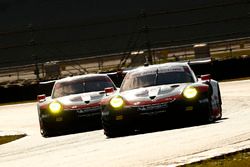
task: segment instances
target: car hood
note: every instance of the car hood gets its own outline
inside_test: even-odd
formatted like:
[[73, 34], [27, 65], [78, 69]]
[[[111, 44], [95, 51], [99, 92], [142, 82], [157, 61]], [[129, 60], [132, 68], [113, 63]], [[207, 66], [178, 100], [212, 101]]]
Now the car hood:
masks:
[[104, 92], [88, 92], [90, 93], [86, 93], [76, 94], [62, 97], [55, 99], [64, 105], [88, 105], [92, 104], [99, 103], [104, 96], [106, 96]]
[[125, 100], [129, 102], [148, 101], [153, 101], [151, 100], [157, 101], [157, 100], [166, 98], [171, 97], [176, 97], [180, 95], [187, 86], [191, 84], [192, 83], [182, 83], [178, 84], [173, 84], [156, 86], [141, 88], [131, 90], [122, 92], [120, 92], [120, 94]]

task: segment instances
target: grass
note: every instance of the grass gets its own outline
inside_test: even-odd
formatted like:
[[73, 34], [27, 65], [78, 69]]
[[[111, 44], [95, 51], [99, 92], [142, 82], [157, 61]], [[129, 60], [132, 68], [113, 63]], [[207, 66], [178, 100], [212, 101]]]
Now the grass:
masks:
[[197, 162], [190, 164], [180, 166], [183, 167], [250, 167], [250, 148], [245, 150], [233, 153], [228, 154], [213, 158], [203, 161]]
[[23, 134], [21, 135], [11, 135], [7, 136], [9, 135], [5, 136], [0, 136], [0, 145], [3, 144], [16, 140], [26, 136], [27, 135]]

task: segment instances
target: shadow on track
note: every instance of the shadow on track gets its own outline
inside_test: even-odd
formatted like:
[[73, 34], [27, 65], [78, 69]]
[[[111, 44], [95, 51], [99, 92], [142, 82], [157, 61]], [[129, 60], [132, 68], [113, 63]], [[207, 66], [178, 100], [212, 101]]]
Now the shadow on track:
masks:
[[168, 121], [159, 120], [149, 121], [145, 123], [140, 125], [141, 126], [131, 131], [127, 131], [119, 133], [118, 132], [116, 136], [108, 137], [106, 138], [122, 137], [136, 135], [158, 132], [162, 131], [178, 129], [185, 128], [200, 126], [202, 126], [212, 124], [222, 123], [223, 121], [229, 119], [227, 118], [221, 118], [221, 119], [211, 122], [196, 121], [188, 120]]
[[45, 136], [45, 138], [57, 137], [67, 135], [75, 134], [80, 133], [93, 131], [97, 130], [101, 130], [102, 129], [102, 125], [99, 123], [94, 123], [96, 124], [81, 125], [77, 124], [77, 125], [72, 126], [62, 129], [55, 131], [48, 136]]

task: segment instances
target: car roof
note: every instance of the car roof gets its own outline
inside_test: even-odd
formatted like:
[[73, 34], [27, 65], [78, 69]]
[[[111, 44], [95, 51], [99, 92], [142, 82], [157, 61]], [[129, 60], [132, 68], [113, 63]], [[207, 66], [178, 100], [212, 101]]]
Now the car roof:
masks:
[[171, 68], [172, 67], [181, 67], [179, 66], [185, 67], [189, 67], [188, 63], [186, 62], [172, 62], [170, 63], [158, 64], [146, 66], [142, 66], [131, 70], [129, 71], [128, 72], [128, 73], [132, 73], [137, 72], [135, 73], [142, 71], [150, 71], [158, 68], [167, 67]]
[[80, 75], [68, 77], [57, 80], [56, 83], [67, 82], [74, 81], [75, 80], [87, 78], [96, 77], [108, 77], [108, 75], [106, 74], [83, 74], [85, 75]]

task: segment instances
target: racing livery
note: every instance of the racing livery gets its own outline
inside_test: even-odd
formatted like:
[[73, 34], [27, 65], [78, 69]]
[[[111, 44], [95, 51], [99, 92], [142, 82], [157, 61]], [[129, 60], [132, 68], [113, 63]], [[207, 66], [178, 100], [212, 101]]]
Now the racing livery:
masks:
[[147, 120], [157, 120], [160, 118], [166, 122], [169, 120], [176, 118], [201, 120], [205, 122], [210, 122], [222, 118], [221, 99], [218, 81], [210, 79], [210, 75], [204, 75], [199, 78], [197, 78], [188, 63], [166, 63], [166, 64], [147, 66], [149, 67], [140, 67], [130, 71], [126, 74], [119, 91], [111, 96], [105, 98], [101, 101], [102, 115], [102, 122], [105, 134], [110, 137], [122, 132], [125, 131], [135, 130], [136, 127], [142, 125], [142, 122], [147, 123]]
[[76, 128], [80, 126], [87, 126], [93, 123], [97, 123], [101, 124], [101, 116], [100, 103], [101, 99], [109, 94], [112, 94], [116, 89], [115, 85], [109, 77], [105, 74], [90, 74], [86, 75], [83, 75], [65, 78], [56, 81], [53, 87], [51, 97], [45, 97], [45, 95], [38, 95], [38, 102], [37, 106], [40, 126], [40, 131], [43, 136], [49, 136], [55, 133], [60, 130], [68, 129], [72, 127]]

